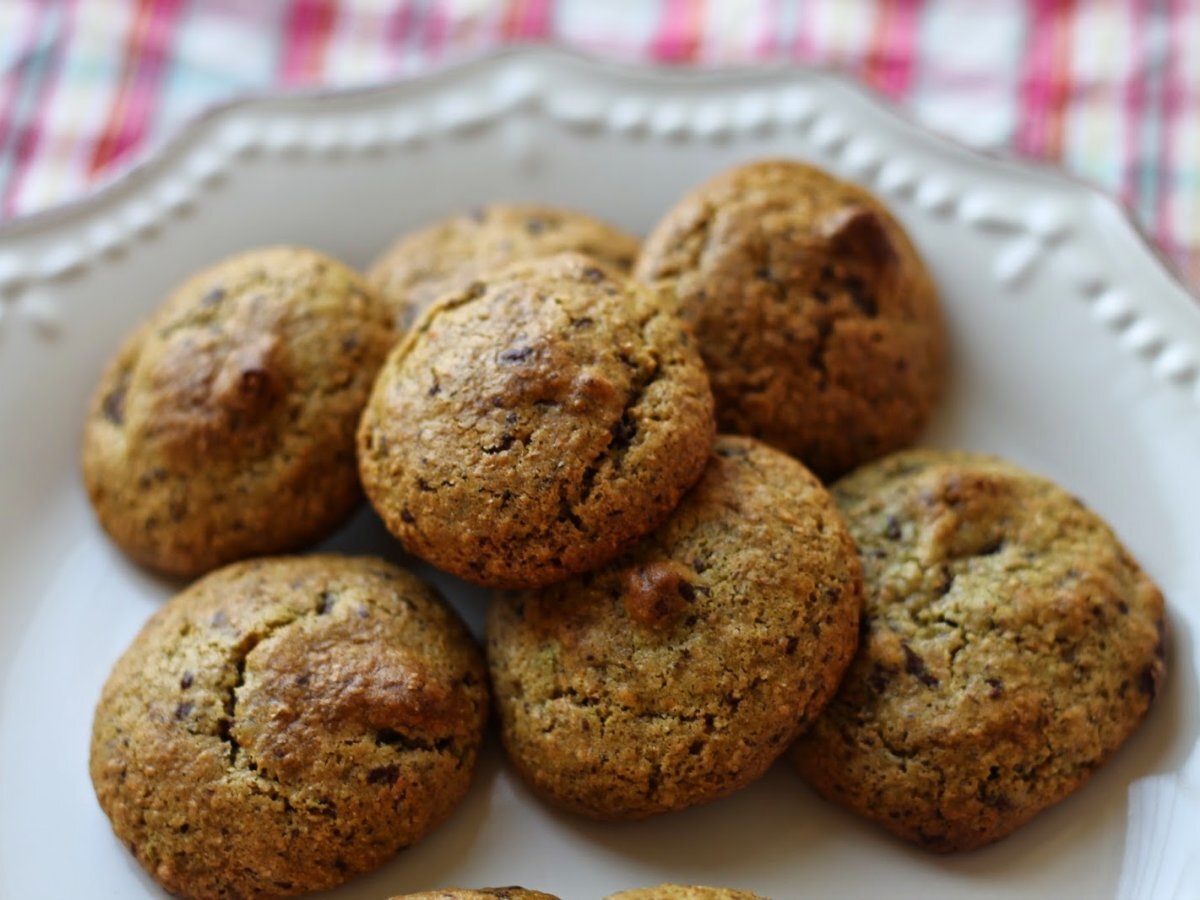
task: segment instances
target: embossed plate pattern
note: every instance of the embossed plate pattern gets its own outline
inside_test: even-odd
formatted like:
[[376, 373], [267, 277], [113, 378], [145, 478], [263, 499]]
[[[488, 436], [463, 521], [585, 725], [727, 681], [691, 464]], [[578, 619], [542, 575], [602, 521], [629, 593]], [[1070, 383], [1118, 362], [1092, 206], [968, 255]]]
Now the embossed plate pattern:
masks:
[[[243, 101], [209, 115], [122, 182], [82, 203], [0, 228], [0, 897], [155, 896], [155, 888], [115, 840], [93, 798], [85, 769], [91, 710], [108, 669], [148, 614], [177, 588], [134, 568], [109, 546], [90, 517], [76, 471], [79, 425], [92, 382], [119, 340], [183, 275], [230, 252], [275, 241], [309, 244], [362, 265], [400, 230], [487, 199], [534, 199], [581, 207], [643, 232], [687, 186], [733, 162], [769, 154], [808, 159], [878, 191], [912, 231], [943, 289], [954, 347], [951, 390], [925, 442], [992, 451], [1057, 479], [1106, 516], [1162, 585], [1171, 603], [1171, 670], [1168, 688], [1142, 731], [1084, 790], [1008, 840], [981, 852], [943, 860], [906, 847], [818, 800], [782, 764], [758, 785], [718, 803], [637, 825], [597, 825], [546, 809], [507, 772], [493, 742], [467, 803], [445, 827], [380, 871], [345, 886], [336, 896], [370, 898], [449, 884], [522, 883], [575, 899], [668, 879], [735, 885], [775, 897], [1194, 897], [1200, 875], [1187, 843], [1200, 825], [1200, 721], [1193, 639], [1200, 614], [1200, 312], [1110, 199], [1054, 173], [983, 157], [918, 130], [851, 85], [823, 72], [776, 70], [687, 75], [612, 67], [547, 50], [525, 48], [385, 89]], [[397, 553], [372, 516], [365, 511], [330, 546]], [[439, 576], [440, 584], [477, 627], [483, 596]]]

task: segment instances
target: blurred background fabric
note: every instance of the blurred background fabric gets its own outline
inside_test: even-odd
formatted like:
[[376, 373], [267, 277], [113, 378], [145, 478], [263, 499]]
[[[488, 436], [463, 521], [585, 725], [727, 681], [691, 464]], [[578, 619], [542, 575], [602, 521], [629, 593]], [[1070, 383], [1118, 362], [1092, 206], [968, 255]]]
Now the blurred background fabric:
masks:
[[1200, 288], [1200, 0], [499, 0], [0, 0], [0, 219], [36, 210], [76, 197], [120, 173], [210, 103], [253, 89], [367, 84], [404, 76], [513, 42], [552, 42], [609, 58], [687, 66], [716, 66], [782, 60], [842, 68], [935, 129], [972, 144], [1056, 163], [1120, 196], [1193, 287]]

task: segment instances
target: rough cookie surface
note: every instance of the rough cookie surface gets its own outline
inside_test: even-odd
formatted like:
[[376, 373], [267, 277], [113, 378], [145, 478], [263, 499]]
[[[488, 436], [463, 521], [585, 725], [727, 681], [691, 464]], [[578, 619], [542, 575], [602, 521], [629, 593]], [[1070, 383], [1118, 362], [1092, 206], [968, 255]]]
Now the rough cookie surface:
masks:
[[655, 887], [632, 889], [609, 895], [604, 900], [767, 900], [758, 895], [749, 892], [725, 888], [663, 884]]
[[834, 492], [862, 554], [866, 585], [862, 645], [835, 699], [791, 753], [801, 772], [822, 794], [881, 824], [902, 837], [937, 852], [972, 848], [997, 840], [1076, 789], [1129, 736], [1150, 706], [1164, 677], [1164, 605], [1159, 591], [1100, 519], [1059, 487], [995, 459], [962, 453], [912, 450], [865, 467], [834, 485]]
[[118, 837], [157, 881], [175, 895], [196, 898], [280, 896], [327, 888], [380, 864], [442, 822], [466, 792], [486, 722], [488, 700], [483, 660], [463, 625], [430, 589], [409, 573], [377, 559], [311, 556], [257, 560], [228, 566], [195, 583], [156, 612], [117, 663], [103, 690], [94, 720], [90, 768], [96, 794]]
[[585, 257], [569, 254], [513, 266], [438, 304], [425, 315], [385, 364], [364, 414], [359, 434], [359, 466], [368, 496], [389, 529], [413, 553], [469, 581], [499, 587], [535, 587], [605, 563], [662, 521], [703, 471], [713, 439], [712, 395], [690, 332], [662, 296]]
[[765, 161], [735, 168], [698, 187], [671, 210], [646, 239], [634, 276], [674, 292], [684, 318], [693, 324], [712, 381], [721, 431], [754, 435], [797, 456], [824, 479], [834, 477], [863, 462], [910, 444], [931, 413], [943, 382], [944, 335], [934, 285], [920, 257], [900, 226], [874, 197], [815, 168], [787, 161]]
[[89, 498], [104, 529], [127, 554], [146, 566], [176, 575], [193, 576], [237, 559], [299, 548], [331, 532], [361, 500], [354, 455], [354, 432], [375, 375], [394, 340], [387, 311], [375, 294], [347, 267], [314, 251], [273, 247], [233, 257], [188, 279], [123, 346], [102, 377], [85, 423], [81, 466]]
[[407, 329], [421, 313], [443, 295], [461, 291], [482, 276], [511, 263], [573, 251], [586, 255], [626, 274], [631, 267], [639, 246], [637, 239], [601, 221], [580, 212], [535, 205], [495, 204], [453, 217], [400, 238], [371, 266], [367, 278], [393, 310], [399, 330]]
[[853, 545], [831, 498], [813, 475], [791, 457], [748, 438], [720, 437], [705, 475], [661, 528], [611, 565], [546, 589], [499, 595], [488, 610], [488, 658], [505, 746], [515, 767], [540, 795], [576, 812], [602, 819], [637, 819], [715, 799], [758, 779], [832, 696], [856, 645], [862, 574]]

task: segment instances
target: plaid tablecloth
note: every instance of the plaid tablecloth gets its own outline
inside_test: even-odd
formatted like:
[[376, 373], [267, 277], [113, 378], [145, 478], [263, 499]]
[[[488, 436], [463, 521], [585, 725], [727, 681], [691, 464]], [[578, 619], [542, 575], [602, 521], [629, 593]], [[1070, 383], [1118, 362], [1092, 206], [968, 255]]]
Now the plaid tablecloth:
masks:
[[0, 216], [7, 217], [74, 197], [115, 174], [206, 104], [250, 88], [369, 83], [419, 71], [430, 63], [514, 41], [552, 41], [617, 58], [704, 66], [782, 59], [844, 67], [930, 124], [967, 142], [1057, 162], [1119, 195], [1195, 287], [1200, 287], [1200, 0], [502, 0], [0, 0]]

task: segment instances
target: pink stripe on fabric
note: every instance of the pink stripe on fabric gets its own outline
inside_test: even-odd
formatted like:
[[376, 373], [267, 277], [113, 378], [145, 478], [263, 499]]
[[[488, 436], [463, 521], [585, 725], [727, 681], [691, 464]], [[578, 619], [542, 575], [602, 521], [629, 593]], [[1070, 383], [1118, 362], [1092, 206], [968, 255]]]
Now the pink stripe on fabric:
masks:
[[[8, 183], [0, 200], [0, 208], [6, 212], [13, 211], [22, 186], [35, 160], [38, 147], [42, 139], [42, 117], [28, 123], [15, 136], [12, 171]], [[65, 0], [61, 13], [62, 29], [54, 39], [47, 73], [37, 91], [35, 108], [40, 111], [46, 109], [48, 98], [52, 95], [62, 71], [62, 64], [69, 43], [73, 36], [75, 17], [78, 0]]]
[[451, 26], [450, 16], [441, 0], [431, 0], [426, 16], [425, 25], [422, 35], [421, 46], [426, 55], [435, 59], [441, 56], [447, 41], [447, 37], [450, 32]]
[[1129, 9], [1130, 70], [1126, 73], [1123, 94], [1123, 105], [1125, 113], [1123, 146], [1120, 158], [1122, 163], [1121, 178], [1118, 194], [1123, 203], [1133, 209], [1137, 199], [1138, 175], [1135, 163], [1138, 157], [1140, 126], [1145, 115], [1146, 97], [1143, 66], [1146, 52], [1145, 26], [1141, 8]]
[[[153, 5], [144, 40], [130, 63], [132, 74], [129, 84], [128, 103], [111, 147], [109, 159], [102, 164], [106, 167], [137, 147], [145, 138], [161, 95], [162, 80], [169, 67], [171, 39], [184, 6], [183, 0], [160, 0]], [[97, 174], [98, 168], [93, 168], [93, 174]]]
[[1030, 35], [1023, 73], [1019, 87], [1018, 123], [1015, 143], [1019, 151], [1035, 156], [1042, 155], [1046, 140], [1045, 124], [1050, 103], [1050, 70], [1052, 65], [1054, 0], [1031, 0], [1028, 4], [1030, 21], [1027, 31]]
[[293, 0], [286, 16], [283, 36], [284, 46], [279, 75], [284, 84], [295, 85], [307, 84], [321, 73], [324, 61], [323, 57], [337, 11], [334, 3], [329, 0]]
[[1162, 91], [1163, 115], [1161, 140], [1157, 165], [1159, 169], [1159, 193], [1153, 232], [1158, 241], [1172, 252], [1177, 252], [1174, 231], [1174, 204], [1177, 188], [1173, 175], [1175, 171], [1175, 146], [1181, 125], [1187, 109], [1187, 87], [1182, 76], [1180, 64], [1184, 49], [1182, 45], [1184, 35], [1183, 28], [1187, 13], [1184, 0], [1167, 0], [1167, 54]]
[[764, 0], [761, 16], [763, 26], [752, 52], [756, 59], [764, 60], [772, 57], [778, 52], [780, 45], [779, 27], [781, 18], [780, 11], [780, 0]]
[[686, 62], [695, 56], [695, 39], [693, 23], [693, 0], [665, 0], [662, 4], [662, 15], [657, 33], [649, 45], [650, 52], [654, 59], [665, 62]]
[[128, 34], [125, 39], [125, 53], [117, 92], [103, 128], [94, 142], [87, 173], [89, 179], [94, 178], [135, 145], [140, 136], [133, 119], [140, 106], [143, 110], [147, 103], [138, 101], [153, 85], [146, 86], [140, 83], [144, 61], [156, 35], [156, 22], [162, 6], [154, 0], [140, 0]]
[[807, 63], [816, 61], [818, 55], [816, 43], [814, 37], [814, 18], [810, 3], [798, 1], [796, 13], [797, 18], [795, 38], [791, 48], [791, 54], [794, 59]]
[[519, 0], [519, 13], [516, 17], [512, 36], [527, 39], [545, 39], [551, 36], [550, 26], [553, 20], [553, 5], [552, 0]]
[[13, 119], [17, 99], [20, 95], [21, 81], [29, 60], [37, 45], [37, 40], [49, 10], [49, 4], [39, 3], [33, 5], [34, 12], [28, 17], [27, 28], [18, 43], [18, 48], [14, 55], [14, 65], [0, 80], [0, 150], [4, 147], [14, 124]]
[[888, 95], [897, 99], [907, 96], [912, 86], [914, 64], [917, 53], [918, 11], [921, 0], [897, 0], [891, 6], [889, 27], [885, 33], [884, 51], [885, 56], [877, 85]]
[[397, 5], [388, 15], [384, 27], [385, 45], [391, 61], [390, 69], [394, 72], [399, 70], [401, 61], [400, 55], [404, 48], [414, 28], [414, 0], [406, 0]]

